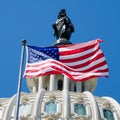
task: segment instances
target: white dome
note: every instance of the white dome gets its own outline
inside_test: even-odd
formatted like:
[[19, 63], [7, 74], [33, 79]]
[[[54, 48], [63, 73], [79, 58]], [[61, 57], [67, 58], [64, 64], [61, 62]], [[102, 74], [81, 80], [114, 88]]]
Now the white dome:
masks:
[[[93, 94], [87, 91], [81, 93], [79, 92], [69, 92], [68, 90], [58, 91], [47, 91], [43, 89], [42, 89], [37, 93], [22, 93], [21, 95], [21, 99], [19, 113], [19, 120], [120, 120], [120, 106], [118, 102], [113, 99], [109, 97], [98, 97], [91, 95]], [[14, 120], [14, 116], [16, 99], [16, 95], [9, 99], [0, 99], [0, 120]], [[107, 118], [107, 114], [109, 118], [110, 116], [111, 118], [112, 119]]]

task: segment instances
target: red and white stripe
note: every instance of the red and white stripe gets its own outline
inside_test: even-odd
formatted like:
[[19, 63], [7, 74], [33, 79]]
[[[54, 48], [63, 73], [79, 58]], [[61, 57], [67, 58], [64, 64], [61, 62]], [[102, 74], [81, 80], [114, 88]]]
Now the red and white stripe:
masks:
[[44, 61], [35, 63], [28, 63], [26, 64], [25, 77], [27, 78], [39, 76], [54, 74], [64, 74], [68, 76], [70, 78], [77, 81], [83, 81], [87, 80], [91, 78], [95, 78], [99, 77], [104, 76], [108, 77], [108, 67], [103, 53], [100, 48], [99, 44], [100, 40], [95, 40], [88, 42], [79, 44], [75, 44], [69, 45], [59, 46], [59, 61], [57, 61], [53, 59], [48, 59]]

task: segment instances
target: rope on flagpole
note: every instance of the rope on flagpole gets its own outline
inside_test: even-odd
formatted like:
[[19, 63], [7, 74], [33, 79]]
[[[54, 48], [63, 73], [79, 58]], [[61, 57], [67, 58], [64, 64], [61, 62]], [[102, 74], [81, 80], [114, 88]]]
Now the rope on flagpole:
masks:
[[23, 40], [22, 43], [22, 49], [21, 53], [20, 66], [19, 72], [18, 85], [17, 96], [16, 105], [16, 109], [14, 118], [16, 118], [13, 120], [18, 120], [19, 115], [19, 111], [20, 97], [21, 90], [22, 78], [23, 77], [22, 74], [23, 66], [24, 58], [25, 48], [26, 44], [26, 40]]

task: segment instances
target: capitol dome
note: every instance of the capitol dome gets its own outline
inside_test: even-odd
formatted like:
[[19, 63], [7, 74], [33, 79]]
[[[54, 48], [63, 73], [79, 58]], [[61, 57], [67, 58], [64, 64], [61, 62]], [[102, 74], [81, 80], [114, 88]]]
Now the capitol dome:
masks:
[[[114, 99], [110, 97], [104, 97], [94, 96], [93, 94], [94, 89], [95, 90], [97, 83], [97, 78], [92, 78], [87, 80], [83, 82], [79, 82], [69, 79], [66, 75], [60, 74], [50, 74], [52, 75], [29, 78], [26, 79], [26, 81], [27, 85], [30, 91], [30, 93], [21, 92], [20, 99], [18, 120], [120, 120], [120, 104]], [[13, 97], [9, 98], [0, 98], [0, 120], [15, 120], [16, 112], [17, 95], [16, 93]], [[63, 34], [62, 35], [64, 38], [57, 39], [57, 40], [54, 45], [55, 46], [67, 44], [71, 44], [71, 42], [67, 39], [70, 38], [71, 34], [69, 29], [67, 29], [68, 31]], [[55, 33], [57, 37], [61, 37], [61, 31], [57, 33]], [[74, 31], [73, 26], [70, 28], [73, 32]], [[62, 12], [64, 13], [65, 11], [63, 8]], [[56, 31], [55, 25], [54, 23], [54, 28]]]
[[[27, 79], [27, 83], [31, 93], [21, 93], [21, 96], [19, 110], [19, 120], [120, 120], [120, 106], [118, 102], [112, 98], [110, 97], [101, 97], [95, 96], [91, 93], [95, 88], [97, 79], [92, 79], [82, 83], [71, 80], [67, 77], [63, 75], [50, 75], [52, 76], [39, 77], [31, 79]], [[14, 96], [8, 99], [6, 98], [1, 98], [0, 101], [0, 120], [14, 120], [16, 101], [16, 93]]]

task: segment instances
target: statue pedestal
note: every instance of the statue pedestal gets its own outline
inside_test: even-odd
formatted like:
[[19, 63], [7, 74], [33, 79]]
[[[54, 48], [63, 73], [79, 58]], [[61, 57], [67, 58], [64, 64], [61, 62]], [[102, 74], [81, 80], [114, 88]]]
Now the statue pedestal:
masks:
[[54, 46], [62, 45], [73, 44], [67, 39], [63, 38], [59, 38], [53, 45]]

